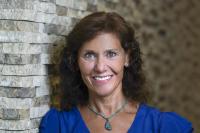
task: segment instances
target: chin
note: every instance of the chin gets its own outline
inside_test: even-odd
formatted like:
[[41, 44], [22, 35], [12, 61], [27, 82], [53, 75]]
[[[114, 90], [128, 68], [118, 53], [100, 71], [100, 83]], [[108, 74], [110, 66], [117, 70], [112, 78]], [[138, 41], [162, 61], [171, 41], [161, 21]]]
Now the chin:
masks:
[[105, 87], [96, 87], [92, 89], [94, 91], [92, 92], [96, 94], [95, 95], [102, 97], [105, 97], [113, 94], [114, 92], [114, 90], [115, 92], [117, 88], [112, 87], [108, 87], [104, 86]]

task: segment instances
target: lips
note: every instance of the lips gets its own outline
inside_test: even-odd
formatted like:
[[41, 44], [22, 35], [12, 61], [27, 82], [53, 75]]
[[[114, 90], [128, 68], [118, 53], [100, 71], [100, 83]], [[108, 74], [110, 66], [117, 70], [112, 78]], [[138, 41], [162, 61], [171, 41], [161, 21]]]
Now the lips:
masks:
[[93, 79], [99, 81], [103, 81], [111, 79], [112, 75], [107, 75], [105, 76], [94, 76]]

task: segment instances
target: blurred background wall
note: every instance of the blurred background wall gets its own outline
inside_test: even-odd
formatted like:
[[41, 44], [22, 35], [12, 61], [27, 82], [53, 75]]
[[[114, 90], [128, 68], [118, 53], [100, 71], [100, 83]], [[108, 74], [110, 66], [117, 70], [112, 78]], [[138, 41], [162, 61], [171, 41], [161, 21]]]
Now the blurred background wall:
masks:
[[97, 11], [114, 11], [120, 14], [127, 19], [136, 30], [136, 34], [142, 49], [144, 61], [144, 68], [147, 79], [147, 86], [152, 93], [152, 99], [149, 103], [165, 111], [175, 111], [192, 121], [197, 133], [200, 133], [199, 126], [200, 128], [200, 99], [199, 95], [200, 83], [200, 21], [199, 17], [200, 9], [200, 0], [156, 0], [152, 1], [148, 0], [1, 0], [0, 3], [0, 132], [5, 133], [27, 133], [29, 132], [34, 133], [38, 132], [38, 125], [42, 116], [45, 114], [49, 107], [50, 99], [50, 93], [55, 92], [57, 80], [50, 76], [55, 74], [53, 67], [57, 63], [59, 48], [65, 44], [65, 38], [70, 30], [79, 19], [90, 13]]
[[[200, 1], [196, 0], [176, 0], [178, 1], [170, 0], [131, 0], [128, 2], [122, 2], [120, 9], [120, 13], [122, 13], [128, 18], [135, 28], [142, 47], [144, 62], [144, 68], [146, 72], [147, 80], [149, 85], [148, 86], [152, 93], [152, 99], [151, 104], [156, 106], [165, 111], [175, 111], [192, 121], [195, 128], [195, 133], [200, 133], [200, 97], [198, 96], [200, 93], [200, 27], [200, 17], [197, 16], [200, 12]], [[125, 8], [122, 7], [129, 7]]]

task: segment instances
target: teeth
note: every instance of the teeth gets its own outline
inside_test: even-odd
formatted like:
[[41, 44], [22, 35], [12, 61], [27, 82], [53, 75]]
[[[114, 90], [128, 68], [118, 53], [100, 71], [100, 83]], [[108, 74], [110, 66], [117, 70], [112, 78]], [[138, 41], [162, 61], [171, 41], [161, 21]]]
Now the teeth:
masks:
[[112, 76], [95, 76], [94, 79], [97, 80], [106, 80], [110, 78]]

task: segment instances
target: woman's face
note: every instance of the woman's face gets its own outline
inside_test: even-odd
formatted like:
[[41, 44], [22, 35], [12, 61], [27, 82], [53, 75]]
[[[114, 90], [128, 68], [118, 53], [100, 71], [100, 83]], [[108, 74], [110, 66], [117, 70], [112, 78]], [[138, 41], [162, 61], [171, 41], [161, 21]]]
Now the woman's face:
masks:
[[122, 88], [122, 82], [124, 67], [125, 63], [128, 63], [128, 56], [125, 52], [121, 45], [120, 41], [114, 34], [108, 33], [103, 33], [99, 35], [98, 35], [93, 39], [83, 44], [79, 51], [78, 58], [78, 64], [82, 78], [88, 89], [90, 95], [91, 94], [92, 94], [100, 96], [107, 96], [112, 94], [115, 92], [121, 92]]

